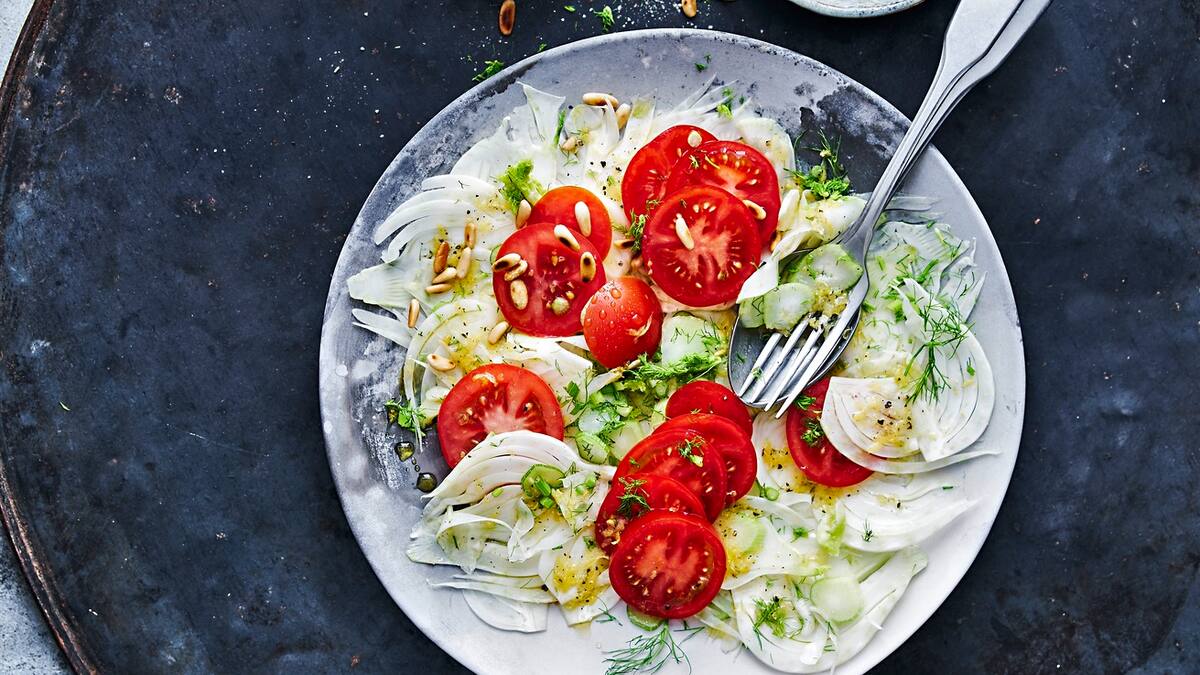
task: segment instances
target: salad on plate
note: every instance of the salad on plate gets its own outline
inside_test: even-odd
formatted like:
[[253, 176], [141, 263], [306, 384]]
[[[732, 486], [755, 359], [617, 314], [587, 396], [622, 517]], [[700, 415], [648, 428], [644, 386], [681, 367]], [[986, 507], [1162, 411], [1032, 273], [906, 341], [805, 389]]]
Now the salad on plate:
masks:
[[[785, 672], [823, 672], [851, 658], [869, 642], [927, 561], [920, 545], [974, 504], [950, 466], [993, 451], [974, 444], [988, 424], [995, 398], [991, 370], [969, 320], [984, 279], [976, 270], [974, 242], [956, 238], [922, 197], [900, 196], [885, 214], [864, 266], [836, 243], [865, 206], [845, 175], [836, 143], [823, 136], [796, 142], [777, 121], [756, 113], [748, 99], [711, 82], [677, 104], [591, 92], [571, 106], [565, 98], [522, 84], [526, 101], [460, 157], [447, 174], [429, 177], [373, 231], [383, 260], [348, 279], [349, 296], [377, 309], [355, 308], [356, 323], [407, 350], [393, 399], [377, 403], [420, 444], [436, 445], [449, 471], [439, 484], [426, 480], [423, 516], [406, 545], [411, 561], [458, 568], [440, 587], [461, 594], [478, 619], [504, 631], [546, 631], [552, 604], [570, 626], [628, 617], [629, 642], [605, 651], [610, 674], [647, 670], [686, 658], [680, 644], [702, 632]], [[870, 275], [871, 290], [855, 335], [832, 375], [812, 385], [782, 418], [748, 408], [730, 391], [726, 365], [729, 336], [735, 322], [782, 331], [837, 315], [861, 274]]]

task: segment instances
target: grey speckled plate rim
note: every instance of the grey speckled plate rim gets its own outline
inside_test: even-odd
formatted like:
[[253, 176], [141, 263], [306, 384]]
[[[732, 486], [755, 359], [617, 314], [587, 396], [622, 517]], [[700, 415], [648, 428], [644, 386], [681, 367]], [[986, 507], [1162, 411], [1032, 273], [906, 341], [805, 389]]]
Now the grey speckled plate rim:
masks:
[[881, 16], [903, 11], [919, 4], [925, 0], [838, 0], [831, 2], [824, 0], [790, 0], [795, 4], [811, 11], [824, 15], [842, 18], [864, 18]]
[[[554, 48], [521, 61], [463, 94], [435, 116], [407, 143], [376, 184], [352, 227], [333, 273], [322, 329], [319, 370], [320, 407], [331, 470], [352, 531], [381, 583], [414, 624], [450, 655], [475, 672], [514, 672], [534, 659], [552, 669], [556, 661], [573, 673], [590, 663], [601, 673], [599, 648], [619, 647], [631, 630], [608, 625], [568, 630], [553, 609], [548, 632], [525, 635], [499, 632], [477, 620], [456, 593], [428, 590], [427, 578], [448, 578], [448, 570], [413, 564], [404, 556], [409, 521], [419, 515], [411, 474], [397, 478], [394, 453], [367, 445], [368, 425], [380, 425], [379, 412], [354, 414], [355, 380], [364, 361], [381, 358], [382, 340], [350, 326], [345, 280], [364, 265], [364, 251], [379, 252], [369, 239], [369, 229], [415, 186], [416, 180], [464, 151], [441, 126], [451, 117], [492, 116], [491, 126], [460, 131], [475, 139], [489, 132], [516, 99], [509, 95], [519, 77], [540, 64], [567, 59], [578, 51], [629, 49], [645, 60], [645, 47], [662, 42], [683, 52], [681, 59], [694, 57], [691, 47], [702, 42], [706, 49], [741, 49], [748, 58], [775, 64], [788, 77], [804, 76], [864, 98], [888, 124], [891, 144], [908, 120], [891, 105], [853, 80], [811, 59], [769, 43], [728, 33], [689, 29], [654, 29], [605, 35]], [[978, 241], [980, 268], [990, 274], [975, 316], [977, 331], [996, 373], [997, 401], [992, 423], [980, 443], [997, 447], [1000, 454], [960, 464], [964, 488], [977, 502], [974, 508], [921, 546], [930, 553], [930, 568], [917, 577], [882, 629], [861, 653], [837, 668], [840, 674], [866, 672], [898, 647], [943, 603], [976, 558], [996, 517], [1015, 466], [1024, 415], [1025, 375], [1023, 347], [1012, 288], [993, 237], [969, 192], [942, 155], [931, 147], [907, 181], [914, 191], [940, 198], [948, 223]], [[777, 673], [744, 652], [724, 656], [713, 642], [688, 645], [695, 672], [720, 671], [736, 658], [739, 670]], [[396, 361], [368, 373], [384, 380], [396, 374]], [[593, 649], [586, 652], [573, 648], [584, 641]], [[762, 80], [771, 69], [753, 70]], [[502, 99], [504, 110], [497, 112], [494, 99]], [[401, 350], [386, 351], [394, 361]]]

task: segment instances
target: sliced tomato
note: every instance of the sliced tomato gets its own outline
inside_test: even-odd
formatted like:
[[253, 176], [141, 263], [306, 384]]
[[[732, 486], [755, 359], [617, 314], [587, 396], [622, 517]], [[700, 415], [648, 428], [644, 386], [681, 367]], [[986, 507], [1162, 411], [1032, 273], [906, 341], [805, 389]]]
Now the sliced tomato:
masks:
[[[667, 193], [666, 185], [672, 169], [676, 162], [688, 152], [706, 142], [714, 141], [716, 137], [703, 129], [690, 125], [678, 125], [665, 130], [640, 149], [629, 162], [624, 174], [621, 187], [623, 208], [631, 221], [639, 214], [650, 214]], [[695, 145], [689, 144], [689, 137], [700, 142]]]
[[642, 249], [646, 272], [667, 295], [685, 305], [702, 308], [734, 301], [744, 281], [755, 271], [762, 255], [758, 229], [753, 224], [749, 210], [740, 200], [724, 190], [706, 186], [693, 186], [670, 194], [649, 220], [643, 231]]
[[612, 483], [609, 491], [598, 512], [595, 528], [596, 542], [606, 553], [611, 555], [623, 532], [630, 522], [652, 510], [675, 511], [705, 517], [704, 508], [698, 497], [688, 488], [679, 482], [666, 476], [654, 474], [641, 474], [622, 477]]
[[643, 354], [654, 354], [661, 340], [663, 317], [661, 304], [651, 288], [645, 281], [634, 277], [621, 277], [608, 282], [588, 300], [583, 310], [582, 320], [584, 337], [591, 353], [601, 364], [610, 369], [623, 365]]
[[[493, 272], [493, 288], [497, 302], [505, 318], [512, 327], [525, 333], [538, 336], [553, 337], [574, 335], [581, 330], [581, 315], [584, 304], [605, 282], [605, 273], [596, 249], [589, 240], [573, 230], [569, 230], [578, 248], [562, 243], [556, 236], [554, 223], [540, 223], [526, 226], [509, 236], [497, 251], [497, 260], [515, 252], [527, 266], [526, 271], [511, 281], [505, 275], [518, 270], [511, 267]], [[593, 278], [585, 283], [581, 276], [581, 257], [589, 252], [595, 261]]]
[[506, 364], [488, 364], [470, 371], [451, 388], [440, 406], [437, 421], [438, 438], [445, 461], [452, 469], [473, 448], [491, 433], [525, 430], [563, 439], [564, 423], [561, 408], [552, 390], [539, 376], [520, 367]]
[[[563, 186], [551, 190], [543, 195], [534, 206], [527, 222], [534, 223], [546, 222], [566, 225], [583, 234], [592, 242], [602, 261], [609, 251], [612, 239], [611, 221], [607, 209], [597, 196], [585, 188], [574, 186]], [[586, 223], [580, 223], [576, 216], [576, 207], [577, 203], [583, 203], [589, 215]]]
[[837, 451], [825, 435], [820, 423], [821, 414], [830, 379], [826, 377], [807, 388], [799, 400], [799, 404], [789, 411], [786, 423], [786, 432], [789, 450], [794, 462], [809, 479], [817, 483], [832, 487], [845, 487], [862, 482], [872, 475], [872, 470], [858, 465]]
[[752, 434], [752, 421], [746, 407], [729, 388], [715, 382], [704, 380], [696, 380], [680, 388], [669, 398], [665, 411], [667, 417], [672, 418], [691, 413], [704, 413], [715, 414], [726, 418], [738, 425], [748, 435]]
[[750, 436], [734, 423], [719, 415], [700, 413], [689, 413], [669, 419], [657, 428], [654, 433], [667, 433], [673, 430], [687, 430], [698, 435], [707, 441], [706, 446], [709, 450], [720, 454], [725, 466], [726, 480], [726, 505], [733, 503], [749, 492], [755, 481], [757, 469], [757, 456]]
[[725, 504], [726, 482], [726, 472], [723, 459], [718, 452], [707, 446], [707, 441], [696, 433], [685, 429], [673, 429], [661, 432], [657, 431], [634, 446], [619, 463], [612, 484], [619, 485], [622, 477], [650, 474], [664, 475], [678, 481], [691, 490], [700, 500], [709, 519], [715, 519]]
[[654, 511], [631, 523], [612, 554], [609, 570], [612, 587], [629, 606], [645, 614], [668, 619], [683, 619], [698, 613], [712, 601], [720, 589], [726, 571], [726, 553], [721, 539], [711, 524], [697, 516], [666, 511]]
[[778, 176], [771, 162], [757, 150], [745, 144], [733, 141], [711, 141], [691, 150], [684, 159], [676, 164], [667, 183], [668, 194], [689, 186], [708, 185], [723, 189], [742, 200], [749, 200], [762, 207], [766, 217], [756, 221], [760, 236], [760, 243], [769, 243], [777, 227], [781, 199]]

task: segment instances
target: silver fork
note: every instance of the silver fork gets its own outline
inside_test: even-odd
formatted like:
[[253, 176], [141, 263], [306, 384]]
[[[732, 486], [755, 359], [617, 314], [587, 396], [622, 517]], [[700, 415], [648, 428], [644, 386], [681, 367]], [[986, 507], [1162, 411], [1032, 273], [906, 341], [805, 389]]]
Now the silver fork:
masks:
[[[998, 67], [1052, 0], [961, 0], [947, 30], [939, 66], [926, 97], [866, 203], [861, 216], [836, 240], [864, 266], [876, 225], [899, 186], [950, 112], [972, 87]], [[737, 394], [746, 404], [768, 410], [780, 403], [776, 416], [780, 418], [807, 387], [829, 371], [845, 349], [858, 323], [860, 310], [870, 285], [865, 271], [848, 295], [846, 309], [834, 316], [812, 315], [802, 318], [785, 341], [780, 333], [771, 333], [744, 379], [736, 387]], [[739, 324], [731, 340], [729, 371], [730, 383], [736, 382], [733, 362], [738, 350], [739, 335], [749, 332]]]

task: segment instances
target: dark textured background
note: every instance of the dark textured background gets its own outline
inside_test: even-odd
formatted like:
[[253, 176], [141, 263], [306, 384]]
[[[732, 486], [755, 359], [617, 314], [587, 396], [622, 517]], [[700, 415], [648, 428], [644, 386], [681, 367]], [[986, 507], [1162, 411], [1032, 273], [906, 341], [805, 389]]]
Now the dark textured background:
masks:
[[[345, 233], [376, 178], [419, 126], [467, 87], [484, 59], [519, 60], [545, 43], [553, 46], [600, 32], [590, 0], [570, 15], [559, 4], [519, 0], [517, 33], [500, 39], [492, 0], [423, 5], [375, 0], [234, 3], [119, 0], [41, 1], [49, 20], [18, 57], [6, 98], [0, 181], [0, 434], [4, 514], [73, 665], [110, 672], [454, 671], [457, 665], [417, 632], [383, 592], [349, 533], [327, 470], [316, 401], [317, 344], [328, 280]], [[1029, 377], [1026, 429], [1014, 481], [992, 534], [970, 573], [936, 616], [878, 670], [882, 672], [1193, 672], [1200, 669], [1200, 487], [1200, 281], [1200, 8], [1195, 0], [1146, 3], [1059, 1], [998, 73], [965, 101], [936, 139], [990, 221], [1012, 276], [1024, 330]], [[687, 23], [667, 0], [625, 0], [615, 28], [691, 25], [728, 30], [788, 46], [853, 76], [911, 114], [931, 77], [953, 3], [940, 0], [895, 16], [859, 22], [821, 18], [779, 1], [702, 2], [699, 20]]]

